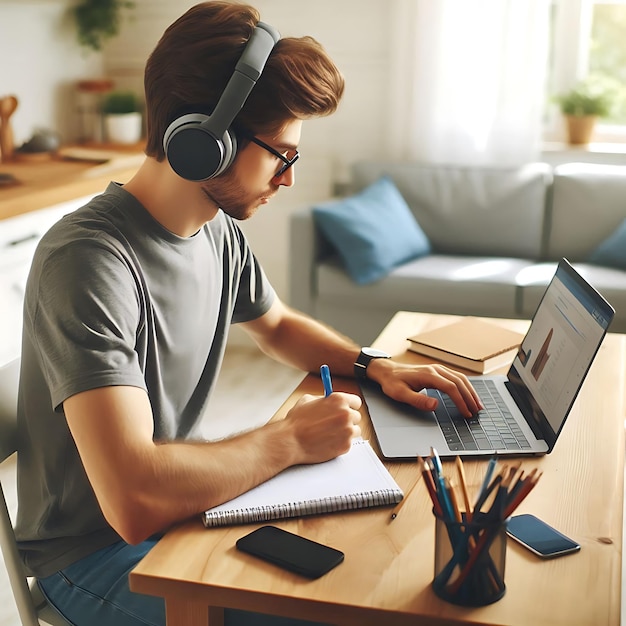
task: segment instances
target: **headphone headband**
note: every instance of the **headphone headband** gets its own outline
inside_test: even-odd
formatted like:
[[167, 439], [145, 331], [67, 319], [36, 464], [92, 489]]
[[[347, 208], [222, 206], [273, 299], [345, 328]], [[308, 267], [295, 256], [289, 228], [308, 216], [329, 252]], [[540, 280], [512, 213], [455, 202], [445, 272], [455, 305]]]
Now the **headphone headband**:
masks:
[[210, 117], [202, 124], [205, 128], [219, 137], [228, 129], [241, 109], [259, 78], [274, 46], [280, 38], [279, 32], [263, 22], [259, 22], [255, 28], [240, 58], [237, 63], [234, 71]]

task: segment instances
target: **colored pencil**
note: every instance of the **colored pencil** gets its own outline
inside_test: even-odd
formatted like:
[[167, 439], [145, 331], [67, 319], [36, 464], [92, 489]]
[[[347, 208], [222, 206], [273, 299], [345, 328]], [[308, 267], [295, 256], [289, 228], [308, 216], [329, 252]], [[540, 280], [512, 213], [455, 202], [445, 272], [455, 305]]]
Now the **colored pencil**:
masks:
[[433, 508], [435, 512], [439, 517], [443, 517], [443, 512], [440, 504], [438, 499], [437, 492], [432, 473], [429, 467], [426, 459], [422, 459], [423, 465], [422, 476], [423, 474], [424, 481], [430, 496], [433, 503]]
[[471, 523], [472, 517], [472, 509], [469, 496], [464, 468], [461, 458], [457, 456], [455, 461], [460, 484], [464, 501], [465, 506], [466, 520]]

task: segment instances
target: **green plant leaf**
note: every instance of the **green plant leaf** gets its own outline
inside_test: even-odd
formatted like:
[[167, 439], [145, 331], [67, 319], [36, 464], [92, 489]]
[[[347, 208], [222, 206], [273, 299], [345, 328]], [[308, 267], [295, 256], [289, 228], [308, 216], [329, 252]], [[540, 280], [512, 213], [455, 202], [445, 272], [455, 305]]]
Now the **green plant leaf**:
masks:
[[561, 111], [564, 115], [581, 116], [587, 116], [591, 115], [601, 117], [605, 117], [609, 115], [614, 101], [614, 96], [613, 91], [599, 83], [588, 80], [580, 83], [573, 89], [566, 93], [556, 96], [555, 100], [559, 104]]
[[121, 114], [141, 111], [141, 102], [138, 96], [133, 91], [112, 91], [104, 97], [101, 106], [101, 112], [105, 114]]
[[118, 34], [121, 22], [121, 13], [123, 9], [129, 9], [134, 7], [134, 3], [130, 0], [84, 0], [72, 10], [77, 29], [78, 42], [83, 46], [97, 51], [101, 50], [103, 45], [106, 40]]

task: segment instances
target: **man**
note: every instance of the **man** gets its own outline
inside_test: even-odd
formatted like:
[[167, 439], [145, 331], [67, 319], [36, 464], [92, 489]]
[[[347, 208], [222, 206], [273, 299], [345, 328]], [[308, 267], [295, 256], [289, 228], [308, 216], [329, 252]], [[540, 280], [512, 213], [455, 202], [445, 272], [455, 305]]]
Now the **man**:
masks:
[[[343, 93], [343, 78], [318, 43], [310, 38], [286, 38], [270, 44], [259, 63], [257, 43], [263, 47], [272, 33], [252, 7], [216, 1], [194, 6], [166, 30], [147, 63], [145, 81], [148, 138], [145, 163], [125, 186], [111, 183], [104, 193], [54, 226], [43, 239], [34, 258], [26, 292], [20, 392], [19, 510], [17, 532], [23, 562], [53, 604], [76, 626], [164, 624], [163, 601], [129, 592], [127, 574], [168, 527], [236, 496], [294, 464], [323, 462], [347, 451], [353, 438], [359, 435], [360, 397], [345, 393], [303, 398], [282, 421], [218, 442], [198, 441], [198, 425], [220, 368], [230, 323], [239, 323], [268, 355], [306, 371], [317, 371], [324, 362], [339, 376], [351, 376], [361, 348], [315, 321], [290, 309], [277, 297], [234, 220], [248, 219], [283, 186], [292, 186], [303, 119], [333, 113]], [[385, 358], [360, 357], [363, 370], [394, 398], [427, 409], [432, 401], [417, 391], [428, 385], [445, 390], [468, 416], [478, 410], [478, 400], [467, 378], [444, 367], [410, 367]], [[254, 85], [241, 110], [231, 111], [228, 133], [209, 136], [211, 164], [218, 144], [217, 169], [198, 176], [206, 161], [193, 142], [181, 152], [178, 131], [190, 129], [203, 148], [207, 138], [200, 124], [225, 112], [223, 94], [240, 58]], [[228, 612], [229, 623], [257, 623], [243, 612]], [[249, 67], [265, 63], [258, 81]]]

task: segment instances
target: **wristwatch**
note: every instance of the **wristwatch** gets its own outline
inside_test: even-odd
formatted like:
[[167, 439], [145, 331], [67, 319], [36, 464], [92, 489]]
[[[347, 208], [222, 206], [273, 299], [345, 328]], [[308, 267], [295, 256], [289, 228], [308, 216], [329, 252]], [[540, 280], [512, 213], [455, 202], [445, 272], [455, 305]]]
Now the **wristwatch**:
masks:
[[366, 373], [369, 363], [374, 359], [384, 358], [385, 359], [391, 358], [390, 355], [378, 349], [370, 347], [363, 347], [354, 365], [354, 374], [357, 379], [366, 379]]

